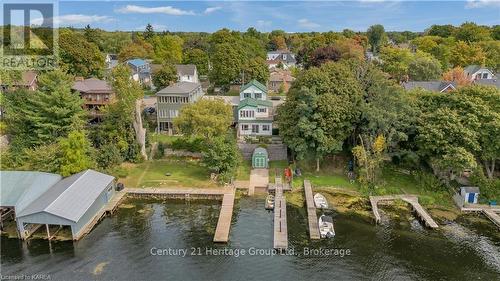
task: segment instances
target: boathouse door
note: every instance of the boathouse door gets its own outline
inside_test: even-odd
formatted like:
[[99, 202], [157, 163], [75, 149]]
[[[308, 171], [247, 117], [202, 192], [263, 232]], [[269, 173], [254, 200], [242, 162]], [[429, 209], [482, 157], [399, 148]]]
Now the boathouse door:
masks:
[[468, 196], [468, 203], [474, 203], [475, 195], [475, 193], [469, 193]]

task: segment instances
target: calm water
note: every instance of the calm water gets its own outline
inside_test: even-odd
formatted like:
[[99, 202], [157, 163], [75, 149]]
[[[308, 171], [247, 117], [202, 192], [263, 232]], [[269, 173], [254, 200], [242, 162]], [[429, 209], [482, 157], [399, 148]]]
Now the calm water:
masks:
[[[167, 201], [137, 200], [129, 201], [131, 208], [120, 208], [118, 212], [102, 221], [88, 236], [78, 242], [50, 242], [34, 239], [27, 243], [1, 237], [1, 272], [3, 276], [26, 274], [49, 274], [52, 280], [312, 280], [500, 280], [500, 237], [496, 229], [490, 225], [463, 223], [444, 226], [438, 231], [424, 230], [417, 221], [387, 220], [377, 227], [359, 218], [334, 214], [337, 236], [332, 240], [310, 243], [308, 239], [305, 209], [288, 206], [288, 224], [290, 246], [295, 249], [295, 255], [285, 256], [269, 256], [272, 245], [272, 213], [264, 211], [264, 198], [243, 198], [236, 203], [229, 245], [215, 245], [211, 242], [217, 221], [220, 203], [213, 201]], [[192, 247], [204, 254], [206, 248], [227, 249], [262, 249], [264, 255], [241, 255], [195, 256], [189, 254]], [[318, 249], [350, 249], [350, 255], [334, 256], [303, 255], [303, 247]], [[151, 256], [151, 248], [188, 250], [187, 256]]]

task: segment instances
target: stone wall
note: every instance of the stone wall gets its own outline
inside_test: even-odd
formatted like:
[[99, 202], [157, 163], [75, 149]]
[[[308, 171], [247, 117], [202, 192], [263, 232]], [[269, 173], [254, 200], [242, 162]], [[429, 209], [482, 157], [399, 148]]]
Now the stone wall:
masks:
[[202, 154], [198, 152], [192, 152], [185, 150], [173, 150], [168, 148], [164, 150], [164, 154], [167, 158], [169, 156], [184, 157], [201, 158], [202, 156]]
[[[269, 159], [270, 161], [283, 160], [287, 160], [287, 149], [286, 145], [282, 144], [268, 144], [264, 146], [263, 147], [268, 151]], [[238, 146], [245, 160], [251, 160], [252, 154], [255, 149], [256, 148], [260, 146], [259, 144], [238, 143]]]

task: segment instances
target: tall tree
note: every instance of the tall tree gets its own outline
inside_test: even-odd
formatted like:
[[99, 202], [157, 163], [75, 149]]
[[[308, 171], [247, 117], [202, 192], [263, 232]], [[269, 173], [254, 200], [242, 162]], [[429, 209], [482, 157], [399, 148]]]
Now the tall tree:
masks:
[[90, 156], [91, 147], [89, 142], [86, 137], [84, 132], [80, 131], [73, 131], [69, 133], [68, 137], [59, 140], [59, 146], [61, 150], [61, 157], [59, 161], [60, 165], [60, 174], [63, 176], [68, 176], [82, 171], [94, 167]]
[[156, 63], [166, 63], [177, 64], [182, 62], [182, 52], [183, 40], [179, 36], [173, 35], [155, 35], [151, 40], [154, 51], [154, 59]]
[[69, 73], [77, 76], [90, 77], [94, 76], [97, 77], [102, 77], [104, 73], [104, 57], [100, 51], [96, 44], [88, 42], [88, 41], [78, 34], [71, 31], [65, 30], [60, 32], [59, 40], [60, 54], [59, 54], [62, 64], [65, 65]]
[[373, 25], [368, 28], [367, 32], [368, 42], [370, 43], [372, 52], [378, 52], [378, 51], [380, 47], [383, 43], [385, 39], [385, 30], [383, 26], [379, 24], [375, 25]]
[[318, 171], [320, 160], [327, 154], [341, 151], [344, 142], [354, 129], [353, 125], [359, 118], [359, 106], [363, 95], [360, 85], [348, 67], [338, 63], [327, 63], [318, 68], [312, 68], [303, 72], [297, 79], [290, 90], [286, 102], [278, 110], [278, 121], [279, 131], [284, 141], [295, 153], [298, 159], [302, 159], [308, 154], [312, 154], [316, 158]]
[[153, 38], [153, 37], [155, 34], [153, 27], [150, 23], [148, 23], [145, 28], [145, 30], [142, 35], [144, 39], [144, 40], [148, 41]]
[[245, 56], [243, 50], [239, 46], [235, 46], [229, 43], [223, 43], [215, 45], [215, 49], [210, 59], [211, 61], [212, 69], [209, 74], [210, 76], [210, 80], [219, 86], [228, 85], [234, 81], [240, 78], [242, 68], [245, 62]]
[[255, 57], [257, 58], [250, 59], [246, 64], [244, 67], [244, 79], [243, 83], [245, 83], [253, 79], [254, 79], [260, 82], [265, 85], [267, 82], [269, 78], [269, 70], [268, 65], [267, 65], [265, 60], [259, 57]]
[[417, 81], [424, 81], [437, 80], [441, 75], [441, 64], [435, 59], [431, 57], [418, 57], [409, 64], [408, 71], [408, 75], [410, 80]]
[[206, 75], [208, 74], [208, 70], [209, 58], [207, 52], [201, 49], [195, 48], [185, 49], [183, 55], [183, 64], [192, 64], [196, 65], [199, 75]]
[[153, 83], [158, 90], [162, 89], [174, 83], [178, 80], [176, 68], [171, 64], [166, 63], [162, 65], [161, 69], [157, 72], [153, 74]]

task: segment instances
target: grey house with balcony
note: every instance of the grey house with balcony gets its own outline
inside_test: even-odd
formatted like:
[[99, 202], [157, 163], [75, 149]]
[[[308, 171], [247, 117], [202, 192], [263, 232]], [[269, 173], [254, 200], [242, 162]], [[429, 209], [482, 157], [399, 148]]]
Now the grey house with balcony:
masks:
[[179, 114], [181, 108], [187, 104], [193, 103], [200, 99], [204, 94], [200, 83], [186, 82], [178, 82], [161, 90], [156, 93], [157, 101], [157, 125], [158, 123], [157, 131], [170, 134], [175, 134], [175, 131], [173, 127], [173, 121]]

